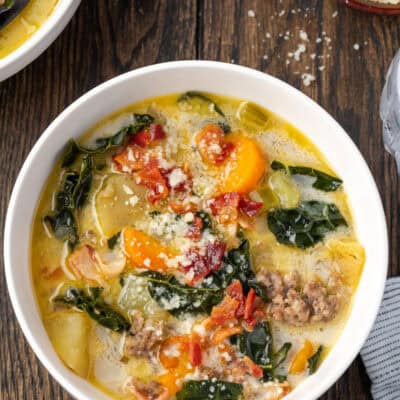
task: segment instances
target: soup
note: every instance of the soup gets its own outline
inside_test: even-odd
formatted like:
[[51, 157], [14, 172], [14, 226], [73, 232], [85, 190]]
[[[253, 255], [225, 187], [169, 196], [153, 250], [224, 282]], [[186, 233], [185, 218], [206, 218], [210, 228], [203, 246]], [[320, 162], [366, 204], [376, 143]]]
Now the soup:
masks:
[[18, 48], [32, 36], [40, 27], [43, 24], [53, 11], [56, 5], [58, 0], [30, 0], [28, 4], [16, 18], [0, 31], [0, 58], [4, 58]]
[[343, 183], [330, 168], [322, 154], [302, 133], [281, 118], [251, 102], [217, 95], [192, 91], [145, 100], [107, 117], [77, 141], [70, 140], [46, 183], [34, 218], [32, 236], [32, 270], [34, 287], [44, 324], [54, 348], [67, 367], [115, 399], [261, 399], [278, 400], [316, 371], [336, 341], [345, 323], [364, 263], [364, 251], [357, 238]]

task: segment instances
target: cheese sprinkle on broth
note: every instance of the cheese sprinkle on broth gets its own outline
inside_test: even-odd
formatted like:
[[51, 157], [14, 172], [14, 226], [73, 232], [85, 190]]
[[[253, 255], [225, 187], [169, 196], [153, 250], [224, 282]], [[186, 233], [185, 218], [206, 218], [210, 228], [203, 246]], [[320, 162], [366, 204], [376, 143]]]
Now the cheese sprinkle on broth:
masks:
[[348, 316], [364, 263], [364, 251], [356, 236], [344, 183], [329, 166], [320, 151], [296, 128], [267, 110], [248, 101], [213, 94], [191, 91], [146, 100], [108, 116], [75, 142], [70, 142], [48, 178], [33, 221], [31, 248], [33, 281], [43, 321], [56, 352], [67, 367], [115, 399], [165, 400], [170, 399], [282, 399], [300, 382], [316, 372], [340, 334]]

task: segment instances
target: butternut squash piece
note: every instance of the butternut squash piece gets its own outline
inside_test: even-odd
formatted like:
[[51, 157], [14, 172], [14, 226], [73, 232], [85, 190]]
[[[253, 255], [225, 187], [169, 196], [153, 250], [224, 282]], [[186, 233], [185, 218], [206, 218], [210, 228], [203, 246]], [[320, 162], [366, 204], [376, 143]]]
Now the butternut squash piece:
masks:
[[299, 374], [305, 371], [307, 364], [308, 359], [314, 354], [314, 351], [312, 343], [308, 340], [305, 340], [303, 347], [300, 349], [293, 359], [289, 369], [289, 373], [292, 374]]
[[268, 161], [255, 141], [252, 140], [244, 136], [233, 134], [229, 136], [229, 142], [233, 143], [235, 147], [231, 154], [224, 165], [224, 167], [227, 171], [227, 175], [221, 183], [219, 189], [219, 193], [235, 192], [246, 193], [251, 192], [255, 188], [266, 172], [266, 166]]
[[159, 241], [143, 232], [137, 230], [131, 227], [126, 227], [122, 232], [125, 251], [133, 265], [155, 271], [164, 271], [168, 268], [166, 263], [167, 259], [173, 257], [174, 255], [168, 248], [162, 245]]

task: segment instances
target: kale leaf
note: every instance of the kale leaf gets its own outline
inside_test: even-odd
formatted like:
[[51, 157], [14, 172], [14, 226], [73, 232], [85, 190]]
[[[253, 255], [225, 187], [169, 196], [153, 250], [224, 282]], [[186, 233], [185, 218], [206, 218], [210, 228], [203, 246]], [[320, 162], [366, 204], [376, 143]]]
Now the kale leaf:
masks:
[[99, 154], [104, 153], [110, 149], [116, 147], [123, 145], [127, 135], [134, 135], [151, 124], [155, 120], [150, 114], [134, 114], [134, 123], [122, 128], [112, 136], [96, 139], [94, 148], [87, 148], [80, 145], [74, 140], [72, 138], [68, 143], [67, 148], [62, 163], [62, 167], [67, 167], [72, 165], [80, 154]]
[[64, 304], [73, 307], [75, 307], [85, 312], [94, 320], [101, 325], [117, 332], [121, 332], [129, 330], [130, 326], [130, 323], [123, 315], [116, 311], [101, 298], [102, 288], [96, 287], [84, 289], [80, 289], [73, 287], [71, 287], [66, 290], [65, 294], [54, 298], [53, 302]]
[[209, 275], [203, 282], [203, 286], [218, 288], [225, 288], [230, 285], [233, 281], [238, 280], [241, 282], [244, 293], [247, 294], [251, 287], [254, 289], [257, 295], [265, 301], [269, 300], [268, 299], [264, 286], [256, 281], [256, 277], [251, 265], [250, 248], [248, 239], [242, 239], [240, 245], [236, 248], [229, 250], [224, 257], [222, 266], [216, 271]]
[[88, 197], [90, 190], [92, 181], [93, 163], [92, 157], [88, 155], [85, 155], [82, 160], [81, 167], [78, 180], [76, 184], [72, 194], [74, 207], [77, 209], [81, 209], [85, 203]]
[[281, 208], [275, 209], [269, 212], [267, 218], [269, 228], [279, 242], [286, 245], [293, 246], [303, 249], [310, 247], [323, 240], [327, 233], [333, 231], [340, 226], [347, 226], [347, 222], [342, 215], [336, 205], [329, 203], [312, 200], [303, 202], [296, 208], [285, 209]]
[[107, 244], [109, 249], [112, 250], [114, 249], [116, 245], [120, 240], [121, 235], [121, 231], [119, 231], [107, 240]]
[[181, 316], [187, 313], [199, 314], [204, 313], [210, 314], [212, 307], [216, 305], [222, 301], [224, 295], [224, 291], [220, 289], [194, 287], [181, 283], [172, 274], [164, 275], [158, 272], [147, 271], [137, 275], [144, 278], [148, 281], [148, 290], [151, 296], [161, 307], [165, 309], [173, 315], [177, 317]]
[[311, 374], [315, 373], [318, 367], [321, 356], [323, 350], [323, 346], [321, 345], [320, 345], [317, 350], [307, 361], [309, 372]]
[[55, 210], [55, 214], [44, 216], [44, 221], [50, 228], [56, 238], [63, 241], [68, 241], [70, 246], [73, 248], [78, 244], [79, 238], [76, 221], [74, 214], [74, 210], [82, 208], [88, 197], [91, 188], [93, 168], [93, 161], [91, 155], [85, 155], [82, 160], [80, 172], [71, 171], [67, 171], [64, 176], [61, 188], [56, 195]]
[[301, 166], [288, 166], [278, 161], [273, 161], [270, 167], [274, 170], [281, 170], [285, 172], [290, 175], [299, 175], [308, 176], [316, 178], [312, 185], [315, 188], [324, 191], [335, 191], [342, 185], [343, 181], [340, 179], [313, 168]]
[[44, 217], [44, 221], [51, 229], [55, 237], [59, 240], [64, 241], [68, 241], [69, 245], [73, 248], [77, 245], [79, 241], [79, 237], [75, 222], [74, 216], [70, 210], [65, 209], [53, 215], [48, 215]]
[[74, 209], [75, 205], [74, 204], [73, 194], [76, 186], [79, 180], [79, 173], [73, 171], [69, 171], [65, 173], [63, 181], [62, 188], [56, 195], [56, 210], [61, 211], [65, 209]]
[[252, 331], [244, 331], [243, 333], [231, 337], [231, 342], [236, 345], [241, 353], [247, 356], [263, 369], [263, 381], [277, 380], [286, 379], [276, 374], [276, 369], [284, 362], [291, 347], [291, 343], [285, 343], [275, 354], [273, 350], [273, 339], [270, 327], [268, 322], [258, 322]]
[[224, 113], [217, 103], [215, 102], [209, 97], [203, 93], [198, 91], [187, 91], [178, 98], [178, 103], [185, 102], [189, 102], [193, 100], [199, 100], [213, 107], [213, 110], [223, 118], [223, 120], [217, 122], [217, 125], [220, 126], [224, 133], [229, 133], [231, 130], [231, 128]]
[[189, 381], [184, 382], [182, 389], [176, 394], [176, 400], [202, 400], [206, 399], [213, 400], [237, 400], [243, 395], [243, 385], [231, 382], [216, 380], [202, 380], [198, 381], [190, 380]]

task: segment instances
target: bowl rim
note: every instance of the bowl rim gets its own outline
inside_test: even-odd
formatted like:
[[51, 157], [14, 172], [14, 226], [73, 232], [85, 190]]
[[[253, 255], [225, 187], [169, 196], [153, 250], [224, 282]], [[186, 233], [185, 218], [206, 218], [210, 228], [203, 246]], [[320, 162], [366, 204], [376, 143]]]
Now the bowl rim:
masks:
[[[358, 344], [342, 355], [341, 366], [318, 382], [309, 393], [308, 399], [316, 399], [331, 387], [347, 369], [359, 352], [367, 337], [373, 325], [380, 306], [384, 291], [388, 266], [388, 235], [385, 215], [378, 189], [369, 168], [359, 150], [350, 137], [331, 115], [305, 94], [287, 83], [270, 75], [247, 67], [214, 61], [203, 61], [186, 60], [161, 63], [136, 69], [117, 76], [95, 87], [80, 97], [59, 114], [40, 136], [27, 157], [14, 184], [7, 211], [4, 234], [4, 258], [6, 281], [11, 302], [18, 321], [28, 342], [41, 362], [49, 372], [61, 385], [65, 389], [75, 397], [79, 399], [90, 400], [83, 390], [69, 380], [64, 373], [69, 370], [64, 366], [64, 371], [59, 371], [42, 349], [29, 328], [14, 279], [12, 271], [11, 253], [12, 245], [10, 240], [12, 222], [16, 211], [15, 206], [23, 183], [29, 174], [29, 169], [32, 162], [50, 136], [56, 132], [57, 128], [67, 116], [75, 112], [88, 101], [114, 86], [149, 73], [157, 73], [172, 69], [199, 68], [213, 68], [226, 70], [251, 76], [260, 79], [269, 80], [308, 104], [324, 115], [336, 129], [363, 166], [368, 177], [368, 185], [373, 196], [373, 200], [378, 208], [378, 217], [381, 229], [380, 234], [382, 245], [382, 260], [383, 270], [376, 282], [376, 296], [365, 319], [364, 331], [358, 337]], [[350, 316], [348, 316], [342, 331], [342, 335]], [[315, 378], [316, 374], [304, 380], [310, 380]], [[290, 393], [285, 399], [292, 400]]]
[[45, 21], [41, 24], [36, 32], [12, 52], [0, 60], [0, 81], [5, 80], [18, 72], [32, 62], [44, 52], [63, 30], [74, 14], [81, 1], [82, 0], [58, 0], [54, 9]]

